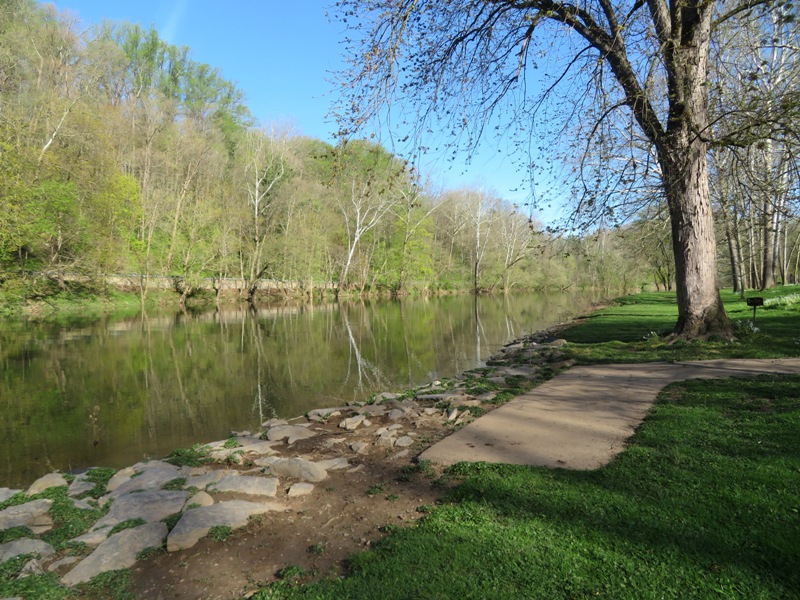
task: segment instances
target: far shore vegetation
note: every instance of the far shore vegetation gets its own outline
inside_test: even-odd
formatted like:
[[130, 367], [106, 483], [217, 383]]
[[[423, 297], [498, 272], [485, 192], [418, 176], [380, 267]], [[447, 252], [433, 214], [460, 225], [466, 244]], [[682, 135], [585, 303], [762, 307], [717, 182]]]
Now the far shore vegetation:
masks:
[[[169, 44], [153, 29], [125, 22], [83, 28], [75, 18], [32, 0], [9, 0], [0, 14], [0, 72], [4, 74], [0, 141], [0, 311], [7, 313], [32, 304], [45, 312], [68, 297], [104, 301], [119, 285], [138, 295], [141, 305], [173, 295], [181, 306], [230, 298], [255, 305], [269, 296], [393, 295], [576, 289], [634, 292], [647, 288], [675, 290], [677, 278], [665, 198], [645, 185], [647, 200], [637, 209], [591, 211], [560, 227], [540, 222], [534, 205], [511, 202], [498, 191], [482, 188], [444, 189], [426, 173], [372, 140], [324, 141], [299, 135], [281, 123], [261, 123], [250, 111], [241, 90], [212, 66], [192, 60], [189, 50]], [[712, 197], [719, 239], [720, 282], [744, 290], [800, 280], [800, 243], [794, 187], [780, 187], [798, 153], [778, 143], [739, 163], [753, 170], [743, 174], [726, 171], [719, 157], [712, 162]], [[578, 196], [570, 197], [571, 180], [553, 200], [569, 214]], [[776, 165], [777, 174], [760, 165]]]

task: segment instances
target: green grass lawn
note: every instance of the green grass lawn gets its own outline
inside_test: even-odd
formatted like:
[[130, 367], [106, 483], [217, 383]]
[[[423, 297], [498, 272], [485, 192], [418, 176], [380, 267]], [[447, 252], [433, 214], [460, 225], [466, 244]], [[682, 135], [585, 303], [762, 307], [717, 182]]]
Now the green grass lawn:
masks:
[[626, 450], [604, 469], [581, 472], [517, 466], [462, 463], [451, 468], [451, 475], [465, 478], [436, 510], [415, 527], [401, 530], [352, 561], [352, 572], [345, 578], [295, 588], [283, 582], [261, 592], [259, 598], [419, 598], [498, 599], [521, 598], [564, 599], [579, 598], [647, 599], [666, 598], [800, 598], [800, 377], [764, 377], [754, 380], [694, 381], [667, 387]]
[[650, 293], [620, 298], [611, 306], [586, 317], [580, 324], [567, 330], [563, 336], [569, 343], [568, 354], [581, 364], [693, 360], [720, 358], [774, 358], [800, 355], [800, 286], [788, 286], [747, 295], [764, 297], [766, 306], [757, 309], [755, 325], [753, 325], [753, 310], [738, 296], [729, 291], [721, 292], [725, 308], [735, 327], [736, 341], [730, 342], [720, 339], [689, 343], [682, 341], [670, 344], [665, 338], [677, 321], [677, 307], [674, 293]]

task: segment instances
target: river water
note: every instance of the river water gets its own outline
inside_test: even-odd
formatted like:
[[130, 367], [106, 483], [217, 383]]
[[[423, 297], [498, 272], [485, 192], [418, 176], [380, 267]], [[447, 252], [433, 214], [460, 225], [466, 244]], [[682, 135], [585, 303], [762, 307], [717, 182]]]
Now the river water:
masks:
[[562, 322], [585, 311], [595, 297], [564, 293], [491, 297], [451, 296], [442, 298], [266, 307], [254, 313], [243, 310], [225, 310], [195, 315], [150, 313], [123, 319], [105, 318], [72, 322], [69, 326], [40, 322], [0, 322], [0, 487], [24, 486], [40, 475], [56, 469], [66, 471], [95, 466], [122, 467], [146, 458], [160, 458], [173, 449], [227, 437], [231, 430], [254, 430], [271, 417], [289, 418], [315, 408], [362, 400], [379, 391], [400, 391], [479, 366], [502, 345], [517, 337]]

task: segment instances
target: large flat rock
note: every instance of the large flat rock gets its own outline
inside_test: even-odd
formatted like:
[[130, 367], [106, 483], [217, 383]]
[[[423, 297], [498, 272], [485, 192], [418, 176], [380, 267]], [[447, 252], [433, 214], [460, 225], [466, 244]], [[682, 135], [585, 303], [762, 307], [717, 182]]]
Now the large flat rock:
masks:
[[243, 494], [252, 496], [275, 497], [277, 493], [277, 479], [254, 476], [248, 476], [241, 475], [237, 476], [226, 476], [209, 488], [209, 492], [227, 492]]
[[0, 545], [0, 564], [17, 556], [27, 554], [37, 555], [42, 558], [50, 556], [54, 553], [54, 549], [50, 544], [37, 539], [23, 538]]
[[267, 437], [269, 441], [280, 441], [285, 439], [290, 445], [298, 440], [312, 438], [317, 434], [308, 427], [296, 425], [279, 425], [269, 429], [267, 433]]
[[21, 491], [17, 489], [12, 489], [4, 487], [0, 487], [0, 502], [4, 502]]
[[146, 468], [140, 472], [140, 474], [130, 478], [119, 485], [105, 497], [109, 497], [114, 498], [133, 491], [150, 490], [157, 489], [168, 482], [178, 478], [183, 475], [182, 471], [177, 467], [158, 461], [158, 464], [150, 468]]
[[31, 496], [52, 487], [67, 486], [68, 484], [66, 480], [61, 473], [50, 473], [43, 476], [33, 482], [27, 491], [27, 495]]
[[146, 524], [138, 527], [124, 530], [111, 536], [103, 542], [86, 558], [82, 561], [61, 579], [62, 583], [71, 586], [88, 581], [97, 575], [108, 571], [127, 568], [135, 564], [137, 554], [146, 548], [155, 547], [161, 547], [168, 531], [166, 524], [158, 522]]
[[48, 513], [52, 505], [53, 501], [49, 499], [38, 499], [22, 504], [8, 507], [0, 512], [0, 531], [14, 527], [25, 526], [29, 528], [36, 533], [40, 533], [47, 530], [52, 527], [52, 520]]
[[271, 473], [279, 477], [288, 477], [310, 482], [318, 482], [322, 481], [328, 477], [326, 469], [322, 466], [316, 463], [300, 458], [284, 458], [273, 461], [268, 468]]
[[186, 511], [170, 533], [167, 539], [167, 550], [171, 552], [192, 547], [202, 538], [207, 535], [210, 529], [215, 526], [225, 526], [233, 528], [244, 527], [251, 516], [277, 510], [282, 510], [283, 506], [276, 503], [260, 503], [238, 500], [234, 500], [197, 508]]
[[133, 492], [117, 497], [112, 504], [109, 512], [95, 523], [91, 529], [95, 530], [107, 527], [111, 527], [126, 520], [140, 518], [149, 523], [159, 521], [182, 510], [189, 495], [188, 491], [149, 490], [151, 491]]

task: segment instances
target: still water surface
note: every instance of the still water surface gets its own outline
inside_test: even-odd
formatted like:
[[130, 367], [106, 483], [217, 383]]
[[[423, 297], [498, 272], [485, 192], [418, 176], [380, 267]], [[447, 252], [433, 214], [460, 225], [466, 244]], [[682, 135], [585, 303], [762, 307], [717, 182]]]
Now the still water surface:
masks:
[[556, 324], [584, 311], [594, 297], [566, 293], [488, 297], [457, 296], [431, 299], [270, 307], [256, 313], [234, 310], [195, 315], [148, 314], [126, 319], [107, 318], [64, 325], [24, 322], [0, 322], [0, 487], [23, 486], [54, 468], [66, 471], [94, 466], [122, 467], [146, 458], [162, 457], [173, 449], [227, 437], [231, 430], [257, 429], [266, 418], [298, 416], [311, 409], [365, 399], [375, 392], [401, 390], [479, 366], [505, 343], [521, 335]]

